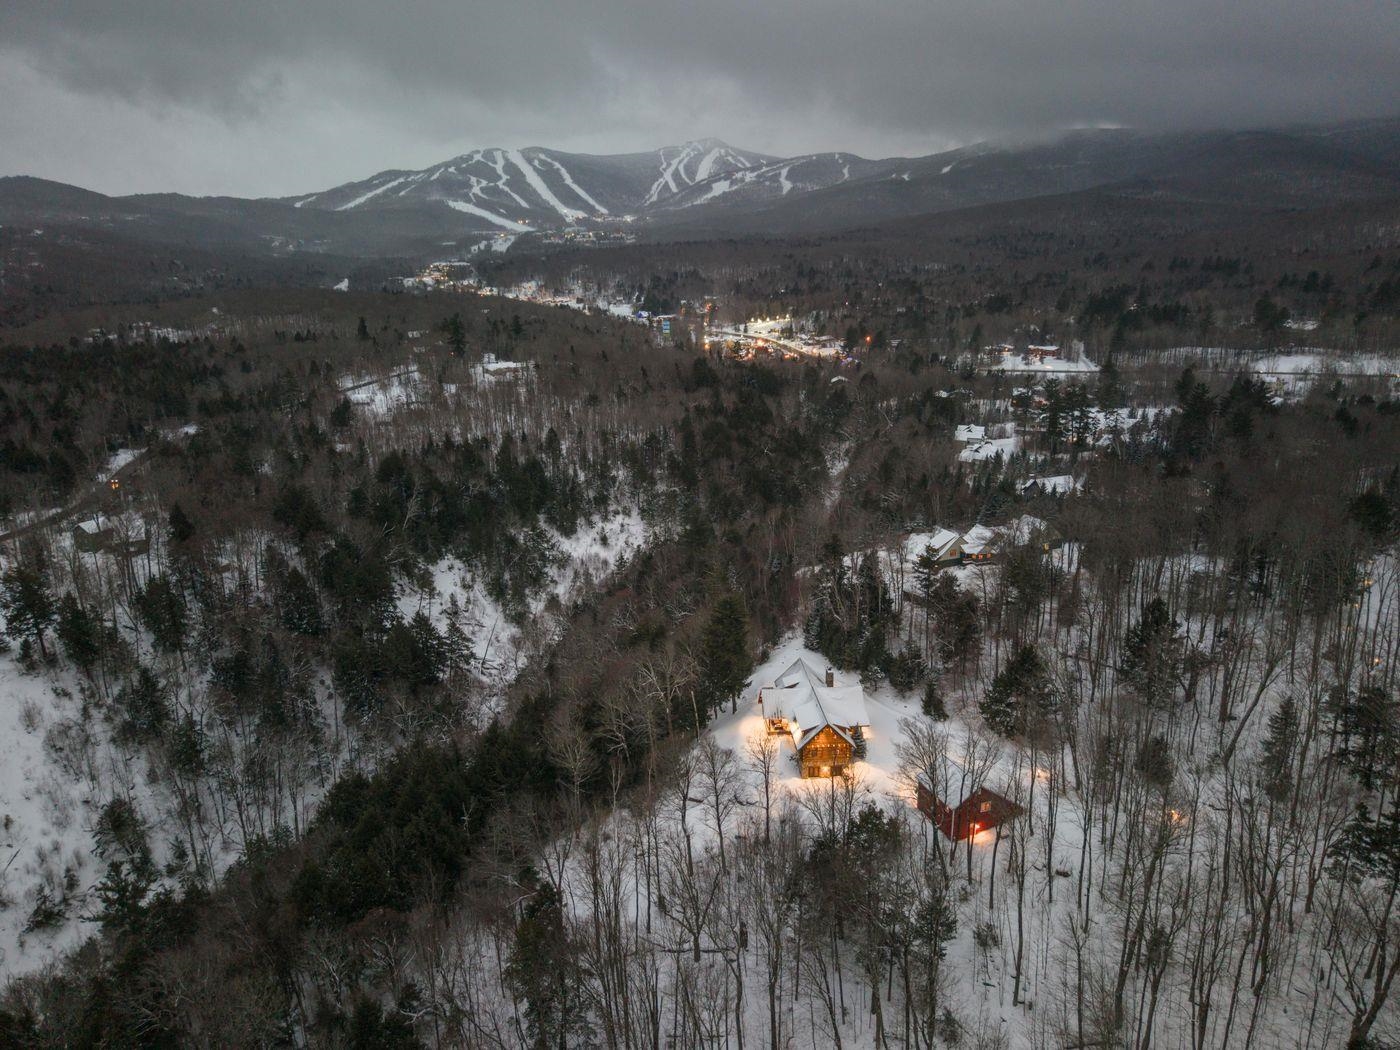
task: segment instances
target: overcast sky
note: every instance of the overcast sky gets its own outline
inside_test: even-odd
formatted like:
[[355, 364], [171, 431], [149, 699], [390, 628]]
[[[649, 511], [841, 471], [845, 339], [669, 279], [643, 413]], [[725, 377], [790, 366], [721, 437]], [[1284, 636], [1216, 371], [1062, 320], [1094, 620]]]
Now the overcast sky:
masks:
[[0, 174], [34, 174], [113, 193], [172, 189], [195, 193], [283, 195], [320, 189], [389, 168], [420, 168], [475, 147], [544, 145], [587, 153], [640, 150], [706, 136], [780, 155], [834, 148], [873, 156], [920, 154], [982, 138], [1032, 134], [1073, 126], [1216, 127], [1395, 115], [1400, 109], [1400, 0], [1153, 0], [553, 0], [25, 0], [0, 0]]

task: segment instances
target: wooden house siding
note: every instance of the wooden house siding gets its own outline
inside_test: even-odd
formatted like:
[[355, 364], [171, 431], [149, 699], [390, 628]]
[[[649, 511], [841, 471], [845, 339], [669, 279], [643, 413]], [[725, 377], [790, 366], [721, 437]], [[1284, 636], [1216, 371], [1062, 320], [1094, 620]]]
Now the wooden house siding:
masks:
[[802, 777], [811, 777], [840, 775], [852, 763], [853, 751], [852, 746], [829, 726], [820, 730], [798, 753]]
[[1023, 813], [1022, 808], [991, 789], [979, 788], [955, 806], [949, 806], [920, 780], [916, 786], [916, 806], [947, 838], [954, 840], [973, 837], [979, 831], [993, 829]]

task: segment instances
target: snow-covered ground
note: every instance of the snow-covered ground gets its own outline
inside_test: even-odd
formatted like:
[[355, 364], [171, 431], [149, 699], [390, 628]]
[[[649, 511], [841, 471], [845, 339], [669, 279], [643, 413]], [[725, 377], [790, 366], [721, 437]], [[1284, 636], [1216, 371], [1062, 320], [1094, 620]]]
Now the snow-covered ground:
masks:
[[[73, 769], [72, 762], [81, 761], [71, 739], [90, 732], [75, 678], [66, 674], [57, 681], [21, 671], [12, 653], [0, 654], [0, 977], [37, 966], [61, 951], [78, 943], [86, 932], [82, 922], [64, 921], [53, 928], [24, 932], [41, 889], [52, 899], [73, 898], [69, 911], [80, 910], [93, 882], [100, 876], [103, 865], [94, 856], [91, 830], [100, 812], [100, 802], [83, 769]], [[105, 781], [106, 769], [93, 770]]]
[[1032, 355], [1026, 354], [1011, 353], [996, 360], [991, 367], [994, 371], [1031, 374], [1038, 373], [1077, 373], [1092, 374], [1099, 372], [1099, 366], [1085, 357], [1063, 357], [1053, 353]]
[[532, 597], [524, 623], [513, 622], [497, 600], [489, 595], [483, 581], [457, 558], [446, 558], [430, 567], [431, 585], [422, 589], [405, 588], [399, 596], [399, 609], [407, 617], [424, 610], [440, 629], [446, 625], [449, 606], [455, 597], [472, 649], [474, 668], [487, 687], [485, 714], [493, 713], [505, 688], [519, 672], [528, 653], [524, 638], [529, 631], [540, 631], [551, 638], [560, 626], [548, 609], [556, 601], [565, 606], [618, 569], [645, 547], [648, 536], [646, 523], [635, 508], [616, 511], [596, 523], [586, 524], [571, 536], [549, 535], [555, 552], [549, 587]]

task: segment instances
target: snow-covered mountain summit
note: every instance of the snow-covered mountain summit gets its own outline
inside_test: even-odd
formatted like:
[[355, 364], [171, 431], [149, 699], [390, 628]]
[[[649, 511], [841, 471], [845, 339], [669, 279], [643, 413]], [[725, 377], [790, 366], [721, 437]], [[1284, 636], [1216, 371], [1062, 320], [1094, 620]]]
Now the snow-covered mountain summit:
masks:
[[388, 170], [363, 180], [290, 200], [294, 207], [338, 211], [392, 210], [433, 202], [482, 221], [486, 226], [516, 232], [588, 220], [638, 216], [692, 206], [730, 195], [747, 199], [784, 196], [796, 188], [807, 190], [828, 186], [865, 173], [878, 164], [849, 154], [834, 153], [784, 159], [733, 147], [717, 139], [701, 139], [648, 152], [612, 155], [572, 154], [538, 147], [477, 149], [418, 171]]

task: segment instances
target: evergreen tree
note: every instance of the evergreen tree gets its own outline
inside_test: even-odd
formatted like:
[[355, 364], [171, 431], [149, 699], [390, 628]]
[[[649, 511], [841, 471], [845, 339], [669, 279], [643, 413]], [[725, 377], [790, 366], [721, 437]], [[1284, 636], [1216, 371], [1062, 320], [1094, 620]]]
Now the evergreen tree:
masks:
[[69, 659], [85, 673], [90, 673], [102, 655], [102, 623], [81, 605], [73, 593], [69, 592], [60, 600], [57, 617], [56, 633]]
[[336, 430], [342, 430], [350, 425], [354, 417], [354, 404], [348, 395], [344, 395], [331, 412], [328, 421], [330, 426]]
[[1047, 666], [1035, 647], [1027, 645], [1016, 652], [996, 676], [981, 702], [980, 709], [988, 725], [1006, 737], [1042, 735], [1051, 730], [1059, 708], [1059, 699]]
[[919, 649], [910, 641], [890, 662], [887, 675], [890, 682], [896, 689], [906, 692], [914, 689], [924, 680], [928, 673], [928, 668]]
[[1364, 788], [1371, 790], [1400, 773], [1400, 708], [1378, 682], [1359, 687], [1354, 693], [1339, 688], [1330, 699], [1329, 712], [1337, 745], [1334, 753]]
[[292, 566], [286, 572], [278, 592], [278, 607], [280, 619], [284, 627], [298, 634], [309, 636], [319, 636], [324, 630], [320, 601], [313, 585], [297, 567]]
[[1123, 680], [1148, 707], [1161, 708], [1171, 699], [1179, 679], [1183, 659], [1184, 643], [1175, 620], [1171, 617], [1165, 602], [1158, 596], [1145, 603], [1141, 619], [1129, 628], [1124, 639], [1121, 675]]
[[1293, 778], [1293, 764], [1299, 736], [1299, 716], [1296, 702], [1292, 696], [1285, 696], [1278, 707], [1269, 717], [1261, 759], [1261, 772], [1265, 792], [1277, 803], [1286, 799], [1292, 790]]
[[143, 626], [150, 632], [155, 649], [168, 653], [182, 652], [186, 627], [186, 612], [183, 599], [166, 574], [150, 578], [145, 587], [136, 594], [133, 603]]
[[6, 629], [9, 633], [24, 639], [32, 639], [38, 646], [41, 654], [47, 661], [48, 653], [45, 641], [45, 632], [55, 621], [57, 614], [56, 604], [50, 590], [47, 572], [38, 560], [25, 560], [4, 573], [0, 580], [0, 611], [5, 616]]
[[367, 996], [361, 996], [356, 1002], [347, 1025], [346, 1036], [348, 1050], [417, 1050], [424, 1045], [416, 1036], [409, 1020], [395, 1012], [385, 1011], [380, 1004]]
[[123, 684], [114, 698], [114, 707], [118, 715], [117, 736], [127, 742], [140, 743], [148, 742], [158, 737], [169, 721], [170, 714], [164, 688], [150, 669], [141, 666], [133, 679]]
[[737, 707], [737, 700], [753, 667], [753, 660], [749, 642], [749, 624], [747, 611], [742, 596], [731, 590], [720, 597], [701, 634], [700, 665], [707, 714], [725, 702]]
[[535, 881], [536, 888], [524, 908], [506, 970], [507, 980], [514, 994], [524, 1001], [526, 1024], [532, 1047], [542, 1050], [565, 1047], [584, 1029], [587, 1014], [581, 980], [559, 895], [552, 886]]
[[956, 664], [962, 668], [977, 659], [981, 651], [982, 624], [978, 599], [974, 593], [961, 589], [951, 574], [937, 573], [927, 577], [931, 582], [926, 585], [925, 596], [935, 637], [935, 644], [940, 659], [945, 665]]
[[930, 718], [941, 722], [948, 718], [945, 701], [936, 679], [927, 682], [923, 693], [922, 704], [923, 713]]
[[466, 341], [466, 332], [464, 324], [459, 314], [455, 313], [442, 323], [441, 329], [445, 336], [454, 356], [461, 357], [465, 355]]
[[175, 502], [172, 506], [168, 516], [168, 536], [171, 544], [182, 545], [188, 543], [194, 536], [196, 532], [195, 524], [188, 516], [179, 503]]

